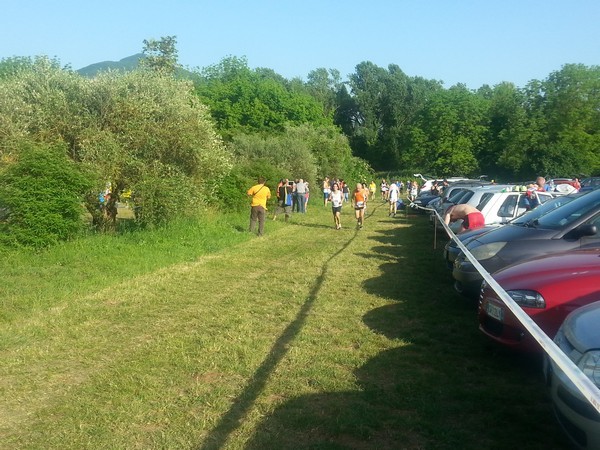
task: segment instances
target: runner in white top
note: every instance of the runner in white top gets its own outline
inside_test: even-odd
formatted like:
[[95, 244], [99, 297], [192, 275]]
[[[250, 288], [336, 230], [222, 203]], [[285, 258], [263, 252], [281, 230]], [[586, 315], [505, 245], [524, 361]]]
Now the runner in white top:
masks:
[[344, 198], [342, 191], [339, 189], [339, 185], [335, 182], [332, 186], [332, 192], [330, 193], [329, 200], [331, 201], [335, 227], [337, 230], [341, 229], [341, 225], [340, 218], [342, 206]]
[[388, 196], [389, 200], [389, 216], [396, 216], [397, 209], [397, 205], [399, 194], [399, 187], [396, 181], [390, 183]]

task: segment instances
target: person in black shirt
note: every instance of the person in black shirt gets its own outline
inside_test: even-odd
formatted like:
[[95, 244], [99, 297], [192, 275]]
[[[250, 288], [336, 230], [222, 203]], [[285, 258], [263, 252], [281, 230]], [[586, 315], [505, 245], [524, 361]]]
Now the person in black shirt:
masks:
[[278, 189], [277, 194], [278, 200], [278, 204], [273, 217], [273, 220], [276, 220], [278, 214], [279, 214], [283, 211], [285, 215], [285, 221], [288, 221], [292, 211], [292, 199], [293, 183], [290, 183], [288, 179], [283, 179]]

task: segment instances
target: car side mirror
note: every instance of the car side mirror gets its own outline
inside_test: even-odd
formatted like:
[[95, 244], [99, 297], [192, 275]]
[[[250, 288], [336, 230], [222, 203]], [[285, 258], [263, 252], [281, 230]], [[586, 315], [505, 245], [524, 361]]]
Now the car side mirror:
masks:
[[591, 236], [593, 236], [597, 234], [597, 226], [594, 224], [583, 224], [577, 228], [577, 231], [580, 237]]

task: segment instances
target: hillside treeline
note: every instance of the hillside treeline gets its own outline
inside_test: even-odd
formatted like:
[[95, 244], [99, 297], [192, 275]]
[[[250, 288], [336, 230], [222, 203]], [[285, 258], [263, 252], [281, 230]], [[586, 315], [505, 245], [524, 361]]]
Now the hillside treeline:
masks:
[[383, 69], [370, 62], [360, 63], [344, 82], [337, 70], [320, 68], [309, 73], [306, 82], [298, 79], [287, 80], [269, 69], [249, 69], [244, 59], [226, 58], [218, 65], [204, 70], [194, 78], [198, 94], [209, 107], [222, 135], [269, 132], [279, 129], [288, 121], [307, 121], [314, 124], [334, 123], [348, 139], [354, 155], [365, 160], [376, 170], [408, 173], [416, 171], [442, 176], [486, 174], [495, 179], [530, 179], [540, 174], [550, 177], [563, 176], [588, 176], [600, 173], [600, 66], [568, 64], [541, 81], [532, 79], [523, 89], [508, 82], [471, 90], [460, 84], [446, 88], [439, 81], [407, 76], [396, 64]]
[[[239, 70], [229, 79], [226, 63], [194, 81], [174, 76], [168, 71], [146, 66], [130, 72], [105, 72], [93, 78], [86, 78], [50, 59], [42, 58], [11, 58], [0, 61], [0, 243], [38, 247], [77, 235], [86, 216], [96, 230], [115, 230], [116, 201], [126, 196], [139, 226], [157, 226], [177, 217], [200, 214], [207, 206], [231, 210], [247, 205], [246, 192], [260, 174], [266, 177], [273, 188], [281, 177], [302, 177], [314, 185], [325, 175], [361, 180], [370, 173], [368, 163], [353, 156], [347, 139], [323, 112], [320, 102], [304, 90], [288, 86], [273, 74]], [[247, 105], [244, 94], [252, 99]]]
[[600, 66], [566, 65], [543, 81], [533, 80], [521, 89], [508, 82], [491, 87], [486, 85], [474, 92], [459, 84], [446, 89], [438, 82], [405, 75], [398, 66], [392, 65], [385, 69], [365, 61], [357, 66], [348, 83], [337, 92], [336, 120], [349, 138], [355, 154], [366, 159], [376, 168], [403, 167], [418, 169], [439, 175], [486, 173], [494, 178], [527, 179], [539, 174], [549, 176], [582, 176], [596, 174], [600, 171]]
[[246, 205], [245, 190], [258, 175], [266, 176], [272, 187], [281, 177], [302, 177], [315, 187], [325, 175], [357, 180], [368, 177], [371, 169], [408, 173], [416, 171], [438, 175], [476, 175], [484, 173], [495, 179], [527, 179], [539, 174], [550, 176], [586, 176], [600, 172], [600, 70], [599, 66], [566, 65], [543, 81], [533, 80], [521, 89], [508, 82], [471, 91], [462, 84], [446, 88], [441, 82], [407, 75], [395, 64], [383, 69], [369, 62], [360, 63], [344, 82], [337, 70], [320, 68], [308, 73], [307, 80], [287, 79], [266, 68], [251, 69], [244, 58], [228, 57], [216, 65], [192, 72], [175, 71], [176, 49], [172, 38], [169, 55], [147, 52], [147, 63], [131, 72], [106, 72], [88, 79], [48, 58], [8, 58], [0, 61], [0, 239], [3, 243], [38, 246], [76, 235], [81, 226], [77, 223], [83, 203], [95, 230], [114, 230], [114, 220], [97, 194], [110, 188], [114, 200], [126, 193], [139, 226], [157, 226], [179, 216], [201, 212], [205, 207], [236, 209]]

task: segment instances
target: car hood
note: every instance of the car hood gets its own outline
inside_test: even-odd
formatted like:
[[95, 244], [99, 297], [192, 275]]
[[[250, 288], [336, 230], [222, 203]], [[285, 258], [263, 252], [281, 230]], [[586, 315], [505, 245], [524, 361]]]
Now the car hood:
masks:
[[[600, 322], [600, 302], [598, 301], [577, 309], [567, 316], [562, 326], [562, 330], [565, 335], [571, 344], [582, 354], [587, 351], [593, 349], [600, 349], [600, 329], [598, 325]], [[598, 298], [600, 301], [600, 294], [599, 293]]]
[[475, 239], [471, 241], [471, 245], [476, 246], [496, 242], [506, 242], [522, 240], [549, 239], [556, 235], [557, 231], [553, 230], [507, 224], [481, 235]]
[[572, 280], [577, 277], [583, 283], [592, 282], [598, 290], [600, 299], [600, 248], [592, 248], [551, 254], [537, 257], [516, 263], [499, 270], [493, 274], [495, 280], [506, 289], [540, 288], [544, 285], [559, 283], [563, 280]]

